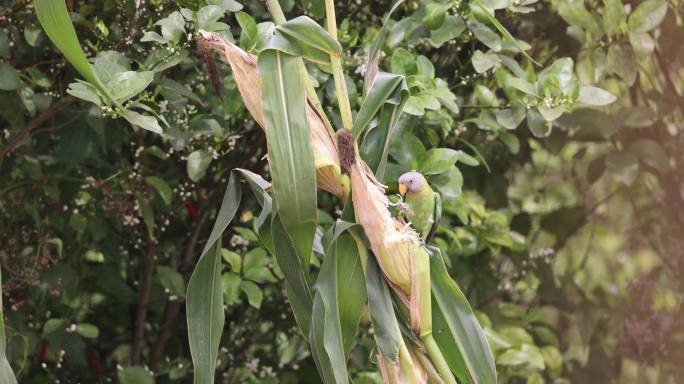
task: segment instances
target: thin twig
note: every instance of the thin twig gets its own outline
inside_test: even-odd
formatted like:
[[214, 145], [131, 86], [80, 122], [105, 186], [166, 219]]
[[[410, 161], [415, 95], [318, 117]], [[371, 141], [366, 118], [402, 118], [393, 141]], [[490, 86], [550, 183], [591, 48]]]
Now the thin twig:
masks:
[[27, 123], [20, 132], [11, 137], [5, 145], [0, 148], [0, 161], [19, 144], [30, 133], [65, 108], [77, 100], [75, 97], [69, 96], [60, 100], [45, 111]]

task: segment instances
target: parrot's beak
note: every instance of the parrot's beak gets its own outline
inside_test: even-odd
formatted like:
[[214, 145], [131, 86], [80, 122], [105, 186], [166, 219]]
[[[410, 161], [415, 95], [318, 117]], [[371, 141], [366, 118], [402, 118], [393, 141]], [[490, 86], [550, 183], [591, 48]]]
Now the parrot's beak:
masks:
[[400, 195], [404, 196], [406, 194], [407, 190], [407, 186], [404, 184], [399, 183], [398, 188]]

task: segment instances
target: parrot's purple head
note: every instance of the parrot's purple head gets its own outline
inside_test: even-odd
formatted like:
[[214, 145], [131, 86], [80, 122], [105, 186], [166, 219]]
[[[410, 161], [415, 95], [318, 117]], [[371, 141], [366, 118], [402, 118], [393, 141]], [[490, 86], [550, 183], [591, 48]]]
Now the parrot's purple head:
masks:
[[423, 175], [414, 171], [410, 171], [412, 172], [407, 172], [400, 176], [398, 180], [399, 190], [400, 194], [404, 195], [408, 193], [418, 193], [422, 191], [425, 187], [426, 181]]

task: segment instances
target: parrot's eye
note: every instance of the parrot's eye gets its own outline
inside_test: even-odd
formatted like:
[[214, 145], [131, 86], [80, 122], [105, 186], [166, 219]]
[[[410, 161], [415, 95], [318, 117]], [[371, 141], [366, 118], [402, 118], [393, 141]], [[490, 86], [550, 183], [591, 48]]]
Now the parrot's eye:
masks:
[[413, 180], [409, 180], [409, 184], [410, 182], [412, 185]]

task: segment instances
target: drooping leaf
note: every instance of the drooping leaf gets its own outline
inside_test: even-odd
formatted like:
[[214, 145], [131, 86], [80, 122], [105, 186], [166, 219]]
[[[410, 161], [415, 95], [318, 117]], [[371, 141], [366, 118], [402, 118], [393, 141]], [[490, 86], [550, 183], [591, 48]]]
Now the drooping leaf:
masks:
[[467, 300], [457, 285], [448, 274], [440, 253], [438, 249], [433, 248], [430, 258], [430, 268], [433, 296], [437, 309], [441, 312], [451, 334], [457, 345], [474, 383], [479, 384], [496, 384], [496, 371], [493, 356], [484, 333]]
[[194, 384], [212, 384], [214, 380], [214, 374], [218, 353], [220, 339], [225, 319], [221, 281], [221, 235], [232, 220], [238, 208], [241, 198], [241, 191], [237, 174], [232, 172], [228, 182], [228, 186], [211, 233], [188, 283], [186, 305], [189, 343], [194, 367]]
[[65, 2], [61, 0], [34, 0], [34, 7], [39, 21], [46, 33], [55, 45], [57, 46], [67, 59], [86, 80], [96, 86], [101, 90], [105, 88], [98, 77], [95, 74], [82, 49], [70, 18]]

